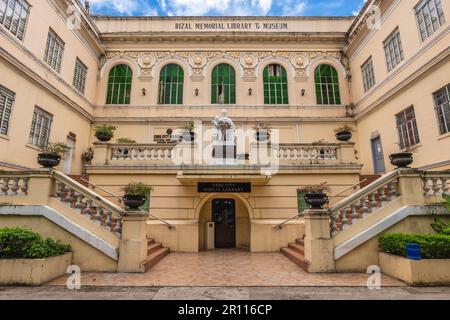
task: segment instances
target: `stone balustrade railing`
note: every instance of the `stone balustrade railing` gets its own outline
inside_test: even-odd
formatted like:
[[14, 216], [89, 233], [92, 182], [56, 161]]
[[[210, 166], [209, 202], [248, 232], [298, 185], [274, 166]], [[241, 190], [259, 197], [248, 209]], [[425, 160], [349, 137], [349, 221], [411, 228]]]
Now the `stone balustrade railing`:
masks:
[[383, 207], [390, 202], [400, 196], [399, 185], [398, 187], [399, 177], [399, 171], [394, 171], [384, 176], [378, 180], [329, 208], [331, 216], [331, 230], [332, 234], [342, 231], [354, 224], [358, 219], [363, 219], [378, 209]]
[[1, 195], [6, 196], [20, 196], [18, 195], [26, 196], [28, 193], [29, 185], [29, 181], [30, 177], [27, 175], [20, 175], [16, 176], [2, 176], [0, 179], [0, 187]]
[[422, 177], [423, 185], [424, 196], [429, 197], [440, 197], [444, 194], [450, 195], [450, 171], [442, 171], [440, 172], [428, 172], [424, 173]]
[[6, 172], [0, 172], [0, 178], [1, 184], [0, 203], [27, 205], [47, 205], [50, 198], [56, 199], [67, 206], [111, 232], [120, 237], [122, 229], [122, 218], [125, 213], [125, 210], [104, 198], [62, 173], [52, 170], [43, 170]]
[[111, 160], [150, 160], [157, 161], [172, 160], [172, 153], [175, 145], [155, 144], [131, 144], [127, 145], [123, 144], [110, 144], [111, 154]]
[[321, 145], [299, 144], [280, 144], [275, 153], [275, 157], [281, 160], [337, 160], [338, 156], [338, 151], [339, 145], [335, 144]]

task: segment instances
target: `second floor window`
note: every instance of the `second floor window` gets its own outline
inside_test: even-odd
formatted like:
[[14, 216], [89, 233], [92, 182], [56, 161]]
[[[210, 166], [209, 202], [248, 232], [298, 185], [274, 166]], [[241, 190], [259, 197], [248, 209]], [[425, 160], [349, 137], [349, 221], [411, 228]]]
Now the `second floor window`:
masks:
[[23, 40], [24, 35], [29, 13], [30, 5], [26, 1], [22, 0], [0, 0], [0, 24], [1, 24], [19, 39]]
[[76, 60], [74, 73], [73, 82], [73, 86], [79, 91], [84, 94], [85, 90], [85, 86], [87, 73], [87, 67], [77, 58]]
[[419, 135], [415, 116], [414, 107], [412, 106], [402, 111], [396, 115], [396, 119], [397, 127], [399, 138], [400, 148], [404, 148], [416, 145], [420, 143]]
[[130, 100], [132, 84], [132, 80], [133, 74], [131, 69], [128, 65], [122, 64], [116, 66], [112, 68], [109, 74], [108, 82], [107, 95], [107, 99], [106, 104], [130, 104]]
[[48, 145], [51, 125], [53, 117], [51, 114], [36, 106], [33, 115], [30, 133], [29, 138], [29, 144], [39, 147], [46, 146]]
[[434, 33], [441, 26], [445, 23], [445, 19], [444, 14], [442, 7], [441, 0], [422, 0], [415, 8], [419, 29], [422, 41], [424, 41]]
[[11, 91], [7, 89], [2, 86], [0, 86], [0, 134], [7, 135], [8, 133], [9, 125], [12, 111], [13, 103], [14, 105], [15, 94]]
[[375, 85], [375, 80], [373, 64], [372, 57], [370, 57], [363, 65], [361, 68], [362, 74], [363, 75], [364, 91], [366, 92]]
[[164, 66], [160, 73], [159, 95], [158, 102], [160, 104], [183, 104], [183, 93], [184, 75], [184, 71], [179, 65], [175, 64], [169, 64]]
[[315, 70], [315, 78], [316, 94], [317, 104], [322, 105], [327, 105], [325, 104], [333, 105], [337, 105], [341, 104], [340, 92], [339, 87], [339, 81], [337, 72], [335, 68], [329, 65], [324, 64], [319, 66]]
[[214, 68], [212, 72], [211, 89], [211, 104], [236, 104], [236, 76], [235, 71], [231, 65], [227, 64], [219, 64]]
[[404, 57], [401, 40], [400, 37], [400, 33], [397, 27], [388, 37], [384, 42], [384, 47], [387, 65], [388, 71], [390, 71], [403, 61]]
[[60, 72], [64, 50], [65, 44], [62, 40], [54, 31], [50, 29], [48, 35], [44, 57], [44, 61], [53, 69], [58, 72]]
[[448, 85], [442, 88], [433, 94], [436, 112], [438, 119], [439, 127], [441, 135], [450, 132], [450, 83]]
[[270, 64], [265, 68], [263, 73], [264, 91], [264, 104], [289, 104], [288, 93], [288, 88], [287, 73], [284, 67], [278, 64]]

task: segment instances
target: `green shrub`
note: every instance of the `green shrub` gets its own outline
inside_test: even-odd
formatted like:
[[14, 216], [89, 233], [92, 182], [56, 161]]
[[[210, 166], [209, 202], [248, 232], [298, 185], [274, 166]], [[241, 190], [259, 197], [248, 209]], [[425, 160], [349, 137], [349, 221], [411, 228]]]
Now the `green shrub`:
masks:
[[122, 137], [117, 139], [117, 143], [122, 144], [135, 144], [136, 142], [136, 140], [126, 137]]
[[439, 234], [448, 235], [450, 235], [450, 222], [448, 223], [446, 223], [441, 220], [437, 218], [435, 218], [433, 223], [431, 225], [434, 231], [435, 231]]
[[428, 234], [429, 235], [399, 234], [385, 234], [379, 237], [379, 245], [381, 250], [386, 253], [401, 256], [406, 256], [406, 251], [405, 247], [406, 243], [416, 243], [420, 245], [421, 255], [423, 259], [450, 259], [450, 235], [446, 235], [438, 234], [434, 235]]
[[153, 191], [153, 187], [147, 185], [141, 182], [131, 182], [126, 186], [121, 189], [123, 190], [125, 195], [133, 196], [136, 195], [140, 195], [147, 196]]
[[70, 250], [70, 245], [65, 245], [59, 241], [55, 241], [49, 238], [43, 239], [39, 234], [35, 233], [30, 230], [21, 228], [0, 228], [0, 258], [5, 259], [38, 259], [62, 255]]

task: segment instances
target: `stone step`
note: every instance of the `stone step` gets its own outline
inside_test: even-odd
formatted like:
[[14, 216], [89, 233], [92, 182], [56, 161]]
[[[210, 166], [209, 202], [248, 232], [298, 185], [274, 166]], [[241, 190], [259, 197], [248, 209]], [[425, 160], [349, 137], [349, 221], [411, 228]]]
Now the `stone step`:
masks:
[[308, 271], [308, 264], [305, 260], [304, 256], [297, 252], [289, 248], [282, 248], [281, 251], [281, 253], [291, 260], [293, 262], [306, 271]]
[[304, 246], [304, 239], [303, 238], [299, 238], [297, 239], [296, 240], [296, 244], [303, 246]]
[[150, 238], [148, 238], [147, 241], [147, 246], [150, 246], [155, 243], [155, 240]]
[[170, 251], [170, 250], [171, 249], [162, 247], [149, 255], [145, 261], [143, 263], [144, 269], [146, 273], [152, 266], [153, 266], [166, 256]]
[[149, 245], [148, 244], [147, 254], [148, 256], [159, 249], [162, 248], [162, 244], [160, 243], [153, 243]]
[[295, 251], [304, 256], [304, 245], [299, 244], [295, 243], [292, 243], [288, 245], [289, 248]]

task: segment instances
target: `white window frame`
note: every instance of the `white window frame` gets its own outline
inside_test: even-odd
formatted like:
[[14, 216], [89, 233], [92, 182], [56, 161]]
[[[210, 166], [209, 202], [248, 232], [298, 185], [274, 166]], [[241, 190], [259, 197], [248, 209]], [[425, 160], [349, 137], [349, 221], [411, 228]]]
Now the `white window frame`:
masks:
[[11, 91], [0, 85], [0, 135], [8, 135], [10, 124], [11, 117], [15, 99], [15, 93]]
[[370, 90], [376, 83], [374, 71], [373, 62], [372, 56], [371, 55], [361, 67], [361, 70], [363, 78], [364, 91], [366, 92]]
[[397, 26], [394, 31], [383, 41], [384, 48], [386, 61], [388, 72], [392, 70], [401, 63], [404, 59], [404, 54], [400, 35], [400, 31]]
[[25, 33], [27, 26], [29, 14], [31, 6], [27, 1], [23, 0], [0, 0], [0, 24], [6, 29], [22, 41], [24, 40]]
[[[442, 7], [442, 0], [422, 0], [415, 6], [415, 14], [419, 32], [422, 42], [426, 41], [429, 37], [437, 31], [441, 26], [445, 24], [445, 16]], [[433, 22], [433, 18], [435, 19]]]
[[[450, 108], [450, 84], [447, 84], [447, 85], [433, 93], [433, 98], [436, 114], [437, 119], [439, 127], [439, 131], [440, 135], [444, 135], [445, 134], [450, 133], [450, 119], [447, 119], [444, 110], [445, 107]], [[442, 104], [438, 105], [436, 98], [436, 94], [442, 90], [446, 90], [447, 101]], [[439, 109], [441, 109], [440, 111], [442, 112], [444, 120], [444, 123], [441, 123], [441, 119], [439, 116]]]
[[61, 70], [62, 63], [64, 52], [65, 44], [63, 40], [50, 28], [48, 34], [44, 57], [44, 61], [53, 69], [59, 73]]
[[80, 92], [84, 94], [85, 92], [85, 88], [88, 69], [86, 65], [78, 58], [76, 58], [73, 80], [73, 86]]
[[[50, 133], [53, 120], [53, 115], [47, 112], [41, 108], [35, 105], [31, 126], [29, 138], [29, 144], [34, 146], [39, 147], [47, 146], [49, 141]], [[45, 128], [45, 123], [47, 123], [47, 128]]]
[[[414, 106], [412, 105], [409, 107], [404, 109], [400, 112], [395, 115], [397, 129], [400, 147], [403, 149], [407, 147], [411, 147], [419, 144], [420, 140], [415, 111]], [[414, 116], [412, 119], [406, 119], [406, 112], [410, 109], [412, 109]], [[405, 120], [405, 122], [399, 125], [398, 117], [403, 116]], [[408, 126], [411, 126], [412, 130], [412, 138], [409, 133]]]

